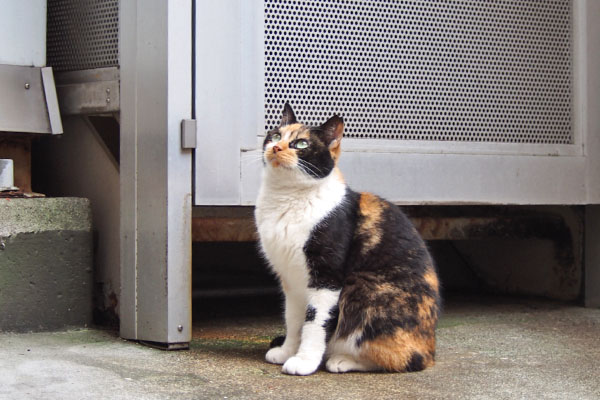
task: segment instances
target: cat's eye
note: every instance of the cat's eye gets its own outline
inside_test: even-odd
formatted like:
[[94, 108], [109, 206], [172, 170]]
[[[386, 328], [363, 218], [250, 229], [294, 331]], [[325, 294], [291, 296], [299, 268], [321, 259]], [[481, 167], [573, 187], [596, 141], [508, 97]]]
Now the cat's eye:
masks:
[[280, 141], [281, 139], [281, 135], [278, 133], [272, 133], [270, 139], [272, 143], [276, 143]]
[[309, 145], [308, 141], [304, 139], [299, 139], [294, 143], [294, 147], [297, 149], [306, 149]]

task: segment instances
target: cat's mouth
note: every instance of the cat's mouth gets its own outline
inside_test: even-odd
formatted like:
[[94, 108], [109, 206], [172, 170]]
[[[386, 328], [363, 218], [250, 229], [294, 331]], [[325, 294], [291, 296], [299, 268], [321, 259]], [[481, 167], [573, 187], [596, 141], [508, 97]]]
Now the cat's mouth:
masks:
[[296, 160], [291, 156], [287, 154], [282, 154], [282, 152], [275, 153], [269, 152], [265, 157], [267, 161], [272, 167], [277, 168], [293, 169], [296, 165]]

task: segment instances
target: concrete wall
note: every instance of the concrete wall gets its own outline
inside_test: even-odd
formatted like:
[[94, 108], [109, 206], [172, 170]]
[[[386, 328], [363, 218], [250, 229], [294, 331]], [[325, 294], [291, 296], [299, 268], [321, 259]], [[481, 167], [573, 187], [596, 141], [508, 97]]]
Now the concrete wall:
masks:
[[117, 162], [108, 150], [91, 124], [81, 117], [65, 117], [63, 120], [64, 134], [58, 137], [41, 138], [34, 146], [33, 161], [33, 190], [52, 196], [72, 196], [85, 197], [91, 200], [94, 231], [95, 301], [95, 318], [98, 323], [116, 325], [117, 321], [120, 284], [119, 229], [119, 172]]
[[92, 323], [92, 257], [91, 212], [88, 200], [79, 198], [34, 198], [0, 198], [0, 331], [33, 331], [64, 328], [74, 326], [83, 327]]

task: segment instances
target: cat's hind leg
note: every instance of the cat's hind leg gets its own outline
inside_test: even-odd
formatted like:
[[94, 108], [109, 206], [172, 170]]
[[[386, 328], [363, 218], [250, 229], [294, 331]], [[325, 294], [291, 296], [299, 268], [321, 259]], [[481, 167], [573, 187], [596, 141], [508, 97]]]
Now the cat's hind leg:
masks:
[[332, 340], [329, 344], [328, 353], [328, 358], [325, 366], [328, 371], [334, 373], [342, 373], [354, 371], [358, 372], [381, 371], [381, 367], [365, 358], [361, 357], [359, 348], [356, 345], [356, 337], [352, 335], [350, 337], [342, 339], [337, 338]]
[[379, 371], [383, 369], [382, 368], [373, 363], [366, 360], [360, 360], [352, 356], [344, 354], [335, 354], [330, 357], [326, 363], [326, 368], [329, 372], [336, 373], [342, 373], [354, 371], [359, 372]]

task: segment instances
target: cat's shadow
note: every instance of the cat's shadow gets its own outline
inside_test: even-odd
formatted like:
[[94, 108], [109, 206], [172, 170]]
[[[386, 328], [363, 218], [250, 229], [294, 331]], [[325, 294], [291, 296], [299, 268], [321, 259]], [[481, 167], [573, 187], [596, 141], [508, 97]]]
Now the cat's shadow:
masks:
[[[253, 345], [240, 346], [239, 343], [230, 343], [232, 342], [240, 342], [236, 340], [212, 340], [200, 339], [192, 342], [190, 346], [190, 351], [205, 355], [211, 355], [236, 362], [243, 361], [250, 362], [257, 365], [264, 373], [271, 374], [277, 374], [281, 373], [282, 365], [272, 364], [265, 361], [265, 355], [269, 348], [269, 343], [253, 343]], [[316, 373], [329, 373], [325, 367], [326, 360], [323, 360]], [[352, 371], [342, 375], [355, 374], [366, 374], [363, 372], [357, 372]], [[368, 374], [386, 374], [382, 371], [373, 371]]]
[[269, 343], [246, 341], [248, 340], [228, 339], [195, 339], [190, 344], [190, 351], [197, 353], [208, 354], [228, 359], [241, 359], [249, 361], [267, 363], [264, 359], [265, 355], [269, 348]]

